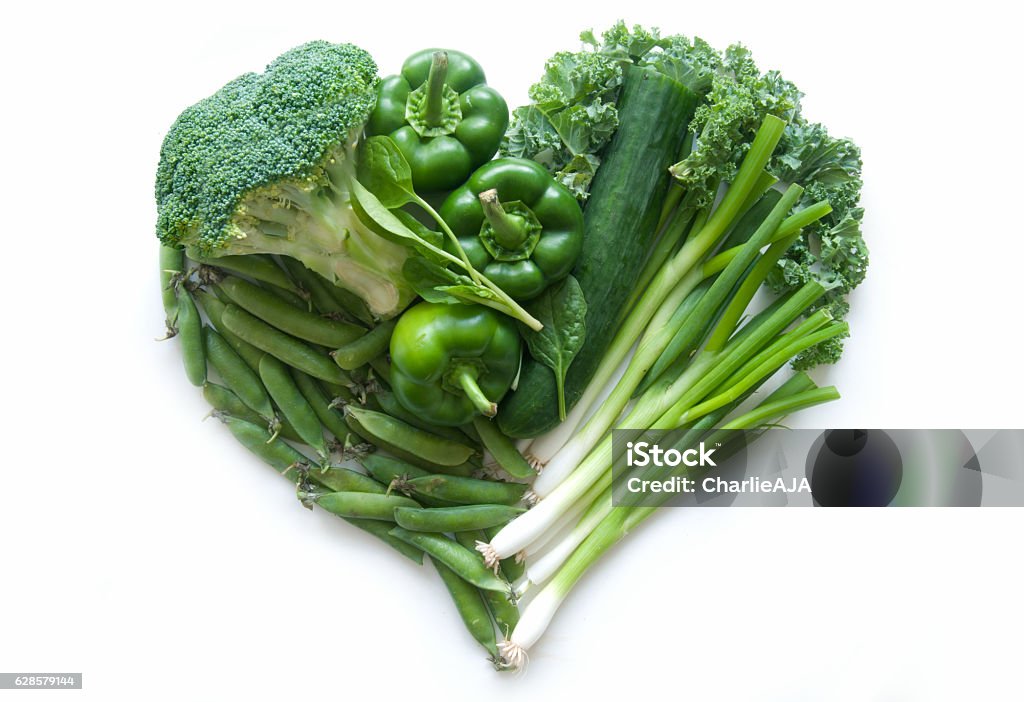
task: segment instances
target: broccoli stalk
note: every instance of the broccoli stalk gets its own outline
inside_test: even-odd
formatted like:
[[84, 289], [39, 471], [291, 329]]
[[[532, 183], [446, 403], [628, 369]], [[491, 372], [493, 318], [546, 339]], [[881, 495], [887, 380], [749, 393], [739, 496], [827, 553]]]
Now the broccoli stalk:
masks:
[[294, 257], [315, 272], [361, 297], [376, 316], [386, 318], [398, 314], [415, 296], [401, 274], [408, 250], [379, 236], [360, 222], [351, 206], [351, 184], [355, 177], [355, 146], [374, 103], [378, 69], [369, 54], [355, 46], [316, 41], [294, 48], [273, 61], [262, 74], [246, 74], [182, 113], [165, 137], [157, 174], [158, 236], [165, 245], [185, 248], [201, 257], [261, 253]]
[[349, 184], [354, 176], [354, 148], [351, 142], [342, 149], [334, 151], [315, 177], [280, 181], [248, 193], [239, 204], [230, 228], [234, 240], [223, 253], [267, 253], [291, 256], [301, 261], [310, 269], [361, 297], [375, 315], [386, 317], [404, 308], [414, 293], [404, 282], [401, 269], [407, 257], [407, 249], [382, 238], [361, 223], [351, 206]]

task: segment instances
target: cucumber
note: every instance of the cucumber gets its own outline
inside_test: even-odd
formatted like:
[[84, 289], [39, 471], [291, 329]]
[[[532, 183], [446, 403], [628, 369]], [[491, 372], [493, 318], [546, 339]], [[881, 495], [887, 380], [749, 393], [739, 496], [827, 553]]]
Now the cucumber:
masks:
[[[616, 331], [617, 326], [656, 237], [656, 228], [669, 183], [668, 169], [677, 158], [699, 98], [689, 89], [651, 67], [628, 66], [618, 102], [619, 127], [602, 155], [602, 163], [595, 176], [584, 212], [585, 233], [582, 253], [573, 272], [587, 299], [586, 342], [569, 368], [565, 384], [566, 405], [570, 409], [581, 397]], [[559, 423], [555, 377], [549, 368], [526, 356], [516, 390], [503, 400], [496, 420], [505, 435], [515, 438], [534, 437]]]

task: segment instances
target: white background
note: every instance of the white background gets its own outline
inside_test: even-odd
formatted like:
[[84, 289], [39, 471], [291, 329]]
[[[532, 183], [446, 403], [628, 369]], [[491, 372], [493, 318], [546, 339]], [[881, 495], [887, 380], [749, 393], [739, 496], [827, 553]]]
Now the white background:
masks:
[[873, 254], [868, 280], [853, 298], [853, 336], [840, 366], [822, 377], [838, 384], [845, 398], [793, 423], [803, 426], [1022, 427], [1019, 317], [1021, 281], [1019, 24], [992, 3], [648, 3], [381, 3], [250, 3], [55, 3], [7, 11], [2, 28], [3, 243], [3, 467], [0, 473], [0, 671], [81, 671], [86, 678], [83, 692], [0, 694], [3, 699], [342, 699], [489, 700], [638, 695], [701, 700], [1020, 700], [1022, 510], [669, 510], [631, 537], [583, 580], [557, 617], [523, 676], [496, 675], [464, 632], [438, 580], [338, 520], [299, 508], [285, 483], [243, 451], [217, 422], [202, 422], [204, 402], [183, 376], [175, 342], [161, 343], [152, 182], [161, 136], [181, 109], [294, 45], [313, 38], [359, 42], [391, 73], [409, 52], [431, 44], [463, 49], [480, 60], [511, 105], [520, 104], [548, 54], [574, 46], [580, 28], [604, 28], [619, 17], [703, 37], [718, 46], [742, 39], [765, 68], [778, 68], [806, 92], [806, 114], [863, 146], [865, 233]]

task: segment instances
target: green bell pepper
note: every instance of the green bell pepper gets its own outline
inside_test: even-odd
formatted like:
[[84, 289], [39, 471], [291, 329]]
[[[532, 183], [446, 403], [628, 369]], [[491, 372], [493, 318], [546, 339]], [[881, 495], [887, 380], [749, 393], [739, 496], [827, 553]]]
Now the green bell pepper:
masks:
[[509, 116], [507, 104], [498, 92], [486, 85], [484, 72], [477, 62], [462, 52], [427, 49], [414, 54], [405, 61], [400, 74], [384, 78], [378, 85], [376, 105], [365, 127], [368, 135], [386, 135], [392, 138], [410, 165], [414, 188], [421, 193], [447, 192], [463, 184], [474, 169], [492, 158], [497, 150], [508, 124]]
[[497, 403], [509, 389], [518, 371], [521, 351], [520, 337], [514, 321], [486, 307], [478, 305], [421, 302], [403, 313], [393, 331], [390, 346], [391, 363], [390, 382], [394, 395], [405, 408], [425, 421], [442, 426], [458, 426], [470, 422], [477, 413], [494, 417]]
[[473, 265], [515, 300], [524, 301], [536, 297], [546, 288], [569, 274], [581, 252], [583, 240], [583, 215], [578, 203], [569, 190], [552, 178], [544, 167], [531, 160], [516, 158], [501, 158], [481, 166], [463, 186], [451, 193], [440, 209], [441, 216], [450, 227]]

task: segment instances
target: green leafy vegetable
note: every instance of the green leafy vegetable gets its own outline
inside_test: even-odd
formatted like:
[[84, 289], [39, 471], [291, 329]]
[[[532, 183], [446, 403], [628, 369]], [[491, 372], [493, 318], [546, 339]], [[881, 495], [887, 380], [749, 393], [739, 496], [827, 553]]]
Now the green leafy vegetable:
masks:
[[592, 31], [583, 32], [580, 37], [586, 47], [581, 52], [558, 52], [547, 61], [542, 79], [531, 87], [529, 94], [532, 103], [515, 110], [501, 150], [501, 154], [533, 159], [547, 167], [554, 177], [569, 188], [581, 203], [587, 200], [592, 179], [600, 164], [602, 151], [618, 127], [618, 100], [623, 80], [623, 68], [631, 64], [653, 67], [699, 95], [704, 95], [710, 86], [712, 72], [721, 62], [716, 51], [700, 39], [692, 41], [681, 35], [661, 36], [657, 29], [648, 30], [638, 26], [630, 28], [621, 21], [598, 38]]
[[499, 296], [488, 288], [476, 284], [467, 276], [459, 274], [434, 261], [421, 257], [410, 257], [404, 266], [403, 273], [409, 283], [420, 296], [429, 302], [451, 304], [466, 302], [481, 304], [501, 310], [502, 301]]
[[385, 136], [367, 137], [360, 150], [357, 168], [357, 178], [368, 190], [372, 191], [383, 206], [389, 209], [397, 208], [409, 203], [421, 201], [413, 189], [411, 169], [406, 159], [391, 139]]
[[563, 421], [566, 417], [566, 409], [564, 385], [566, 374], [573, 360], [585, 342], [587, 304], [581, 287], [574, 277], [570, 276], [564, 280], [550, 287], [527, 306], [528, 310], [543, 323], [544, 327], [540, 332], [527, 331], [524, 335], [530, 352], [534, 359], [551, 369], [556, 379], [559, 410], [559, 416]]
[[[458, 279], [454, 285], [440, 286], [429, 286], [432, 295], [437, 292], [446, 293], [459, 299], [486, 305], [515, 318], [533, 328], [539, 328], [541, 324], [503, 291], [474, 268], [461, 244], [449, 227], [429, 203], [414, 192], [410, 165], [393, 140], [386, 136], [375, 136], [365, 140], [357, 173], [360, 178], [353, 183], [353, 206], [360, 220], [383, 237], [410, 247], [422, 256], [438, 262], [445, 262], [458, 266], [468, 274], [468, 278], [454, 274]], [[445, 250], [432, 232], [408, 213], [397, 209], [408, 204], [416, 204], [438, 223], [457, 253], [457, 257]]]

